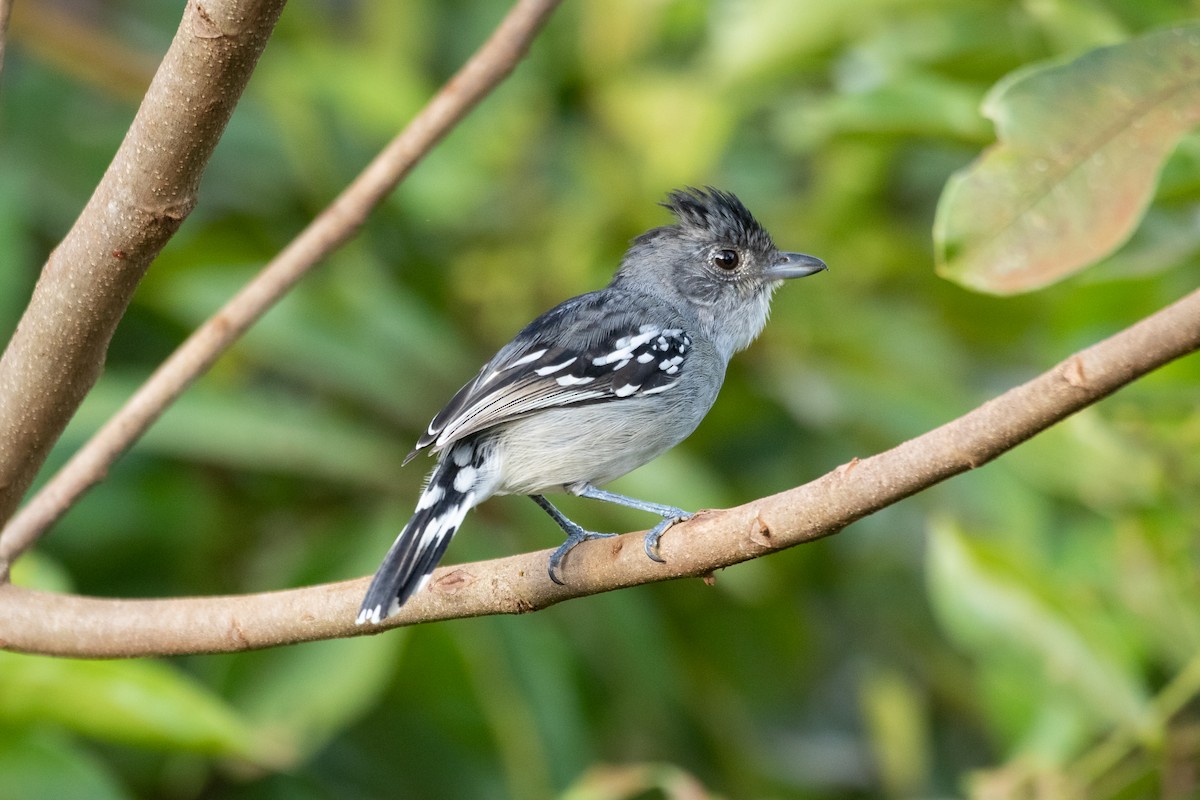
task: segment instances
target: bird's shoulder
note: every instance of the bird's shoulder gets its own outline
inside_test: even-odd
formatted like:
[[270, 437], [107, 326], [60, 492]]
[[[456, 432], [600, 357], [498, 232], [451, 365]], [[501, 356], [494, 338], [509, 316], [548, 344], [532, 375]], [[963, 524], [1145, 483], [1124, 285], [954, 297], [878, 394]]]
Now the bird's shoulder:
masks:
[[694, 343], [694, 326], [668, 304], [633, 292], [611, 287], [568, 299], [533, 320], [493, 357], [442, 409], [419, 440], [413, 453], [431, 445], [437, 450], [468, 435], [546, 408], [610, 401], [669, 392], [679, 381]]

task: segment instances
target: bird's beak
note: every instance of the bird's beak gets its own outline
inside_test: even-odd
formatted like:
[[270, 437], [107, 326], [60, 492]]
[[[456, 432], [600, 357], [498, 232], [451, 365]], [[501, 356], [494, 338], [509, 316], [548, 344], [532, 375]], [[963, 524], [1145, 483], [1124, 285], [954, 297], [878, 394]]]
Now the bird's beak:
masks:
[[781, 280], [808, 276], [828, 269], [827, 265], [820, 259], [806, 254], [786, 252], [780, 254], [776, 261], [765, 270], [765, 276], [772, 280]]

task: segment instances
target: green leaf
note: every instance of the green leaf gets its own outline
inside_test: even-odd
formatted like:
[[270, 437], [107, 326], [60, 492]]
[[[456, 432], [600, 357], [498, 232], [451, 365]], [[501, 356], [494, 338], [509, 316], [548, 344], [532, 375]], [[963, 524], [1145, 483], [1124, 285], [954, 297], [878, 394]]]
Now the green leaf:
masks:
[[1092, 640], [1051, 597], [1052, 579], [1015, 568], [979, 542], [970, 539], [944, 520], [931, 526], [928, 555], [928, 576], [933, 605], [944, 627], [963, 646], [974, 652], [985, 663], [1001, 658], [1016, 659], [1024, 663], [1026, 686], [1042, 684], [1057, 688], [1059, 694], [1076, 698], [1076, 713], [1104, 723], [1119, 722], [1136, 727], [1146, 719], [1147, 697], [1139, 680], [1113, 654]]
[[309, 643], [303, 647], [267, 651], [249, 655], [252, 667], [248, 669], [245, 683], [238, 687], [239, 705], [258, 728], [276, 739], [287, 742], [299, 759], [328, 745], [330, 741], [377, 704], [388, 685], [388, 678], [400, 659], [401, 649], [407, 638], [406, 632], [396, 631], [387, 635]]
[[24, 167], [6, 160], [1, 163], [5, 177], [0, 183], [0, 253], [4, 254], [6, 269], [0, 269], [0, 340], [6, 340], [19, 319], [33, 282], [32, 270], [21, 269], [35, 260], [29, 197], [35, 180], [28, 176]]
[[[188, 390], [163, 416], [136, 445], [139, 452], [189, 459], [241, 469], [256, 469], [324, 478], [375, 488], [392, 488], [391, 478], [399, 468], [405, 447], [381, 436], [378, 428], [326, 406], [302, 403], [276, 388], [242, 389], [237, 393], [225, 391], [211, 378]], [[60, 447], [76, 447], [114, 413], [141, 383], [133, 376], [113, 369], [100, 380], [66, 430]]]
[[1162, 663], [1180, 669], [1200, 652], [1200, 586], [1197, 582], [1194, 563], [1195, 542], [1188, 525], [1186, 512], [1165, 508], [1119, 526], [1115, 556], [1120, 565], [1115, 588], [1132, 619], [1128, 626], [1148, 642]]
[[906, 676], [897, 670], [871, 666], [865, 670], [859, 685], [859, 699], [863, 718], [881, 782], [887, 789], [887, 797], [915, 797], [921, 794], [930, 777], [930, 747], [924, 701], [918, 687]]
[[983, 104], [983, 113], [995, 122], [998, 142], [976, 162], [950, 179], [940, 200], [934, 229], [937, 269], [944, 277], [981, 291], [1004, 295], [1030, 290], [1058, 281], [1113, 251], [1130, 237], [1150, 202], [1163, 162], [1182, 137], [1200, 120], [1200, 24], [1145, 35], [1117, 46], [1098, 49], [1070, 62], [1018, 71], [996, 85]]
[[85, 661], [0, 653], [0, 720], [15, 723], [50, 722], [100, 740], [234, 758], [252, 763], [278, 766], [290, 759], [274, 742], [254, 735], [235, 711], [201, 685], [171, 667], [151, 661]]
[[949, 137], [979, 142], [986, 141], [990, 136], [990, 130], [977, 111], [979, 92], [965, 82], [949, 80], [933, 74], [904, 74], [899, 80], [865, 90], [813, 96], [789, 109], [780, 126], [779, 135], [798, 149], [811, 150], [839, 137], [865, 133], [896, 136]]
[[0, 800], [60, 800], [64, 798], [88, 798], [92, 800], [123, 800], [130, 797], [99, 760], [84, 752], [60, 732], [0, 729], [0, 796]]

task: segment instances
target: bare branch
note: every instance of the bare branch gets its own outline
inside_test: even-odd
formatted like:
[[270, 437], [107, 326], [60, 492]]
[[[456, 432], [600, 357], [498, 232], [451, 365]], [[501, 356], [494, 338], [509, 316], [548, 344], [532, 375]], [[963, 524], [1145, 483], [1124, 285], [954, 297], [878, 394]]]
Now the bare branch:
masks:
[[189, 337], [106, 424], [101, 428], [13, 519], [0, 535], [0, 569], [24, 551], [92, 486], [101, 481], [112, 463], [142, 435], [174, 400], [304, 275], [357, 231], [369, 214], [444, 136], [511, 72], [560, 0], [520, 0], [487, 41], [393, 141], [388, 144], [357, 178], [247, 285]]
[[192, 209], [201, 175], [283, 7], [283, 0], [190, 0], [178, 30], [117, 153], [76, 223], [49, 257], [26, 310], [0, 362], [0, 521], [9, 517], [74, 412], [99, 375], [111, 337], [146, 269]]
[[[672, 529], [661, 543], [666, 565], [646, 559], [639, 534], [586, 543], [572, 551], [566, 569], [567, 586], [556, 586], [545, 576], [548, 550], [491, 561], [439, 568], [429, 586], [385, 624], [392, 626], [501, 613], [534, 611], [567, 599], [660, 580], [708, 575], [717, 569], [838, 532], [852, 522], [945, 479], [985, 463], [1059, 421], [1156, 368], [1200, 348], [1200, 290], [1143, 321], [1071, 357], [1045, 373], [941, 427], [879, 455], [846, 464], [812, 483], [726, 511], [705, 513]], [[152, 600], [115, 600], [53, 594], [0, 585], [0, 643], [5, 649], [66, 656], [117, 657], [235, 651], [368, 633], [380, 629], [356, 627], [353, 622], [368, 579], [256, 595]]]

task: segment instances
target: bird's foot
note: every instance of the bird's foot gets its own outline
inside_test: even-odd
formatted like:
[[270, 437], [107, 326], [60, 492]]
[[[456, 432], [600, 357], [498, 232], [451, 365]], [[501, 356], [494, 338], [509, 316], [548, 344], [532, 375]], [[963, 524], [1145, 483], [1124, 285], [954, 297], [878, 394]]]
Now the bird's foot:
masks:
[[644, 540], [644, 549], [646, 554], [650, 559], [659, 563], [666, 563], [664, 559], [660, 556], [658, 550], [661, 537], [667, 530], [677, 523], [685, 521], [691, 518], [694, 514], [677, 509], [672, 509], [673, 513], [669, 516], [664, 516], [663, 520], [646, 533]]
[[566, 585], [561, 578], [561, 563], [566, 554], [577, 545], [587, 540], [609, 538], [616, 537], [617, 533], [599, 533], [585, 530], [579, 526], [575, 525], [573, 530], [569, 532], [567, 538], [550, 556], [548, 567], [548, 575], [553, 582], [559, 585]]

